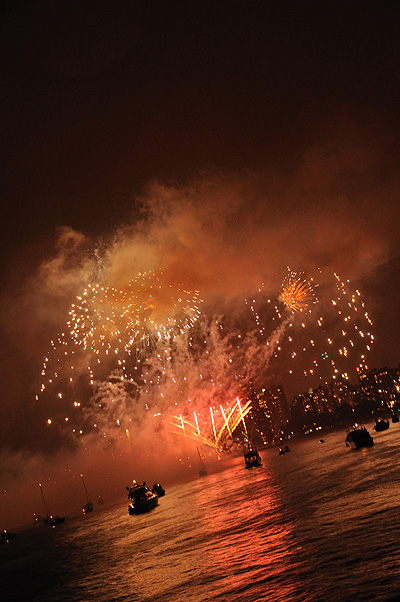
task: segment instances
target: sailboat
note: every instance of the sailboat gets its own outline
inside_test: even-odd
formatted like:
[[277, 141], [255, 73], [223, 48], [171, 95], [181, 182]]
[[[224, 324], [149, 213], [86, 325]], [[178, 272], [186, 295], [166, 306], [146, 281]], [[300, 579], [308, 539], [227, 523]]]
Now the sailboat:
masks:
[[50, 515], [45, 497], [41, 483], [39, 483], [39, 485], [43, 501], [46, 514], [46, 515], [42, 520], [44, 524], [49, 524], [53, 527], [64, 522], [65, 520], [65, 516], [59, 517], [61, 516], [56, 516]]
[[199, 476], [205, 476], [207, 475], [207, 471], [204, 463], [201, 456], [198, 446], [196, 446], [199, 457], [200, 463], [201, 468], [199, 472]]
[[86, 514], [93, 511], [93, 505], [92, 501], [90, 501], [88, 493], [84, 480], [83, 476], [81, 473], [81, 477], [84, 489], [86, 496], [87, 502], [82, 508], [83, 513]]

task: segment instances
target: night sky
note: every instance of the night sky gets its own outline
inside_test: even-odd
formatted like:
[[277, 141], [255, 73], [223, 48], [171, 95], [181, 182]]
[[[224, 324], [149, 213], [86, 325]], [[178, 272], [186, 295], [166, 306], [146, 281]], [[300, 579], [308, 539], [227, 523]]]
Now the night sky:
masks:
[[361, 290], [374, 324], [375, 342], [368, 363], [371, 367], [397, 366], [400, 360], [399, 179], [400, 8], [396, 2], [173, 2], [141, 3], [12, 2], [1, 5], [1, 186], [2, 202], [1, 343], [2, 395], [0, 414], [3, 473], [17, 475], [24, 463], [20, 453], [53, 452], [68, 444], [44, 426], [49, 410], [36, 402], [43, 360], [51, 340], [61, 331], [72, 300], [93, 279], [93, 257], [100, 253], [103, 259], [102, 277], [113, 287], [147, 269], [165, 269], [200, 292], [206, 308], [218, 313], [239, 298], [246, 298], [263, 283], [267, 295], [276, 296], [288, 266], [295, 271], [314, 274], [317, 267], [351, 281]]

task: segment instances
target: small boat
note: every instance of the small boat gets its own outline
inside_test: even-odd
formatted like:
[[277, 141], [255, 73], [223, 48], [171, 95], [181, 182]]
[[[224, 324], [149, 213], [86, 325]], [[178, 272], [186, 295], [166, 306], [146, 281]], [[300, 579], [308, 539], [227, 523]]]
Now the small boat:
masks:
[[83, 513], [85, 514], [89, 513], [93, 511], [93, 503], [90, 501], [86, 503], [82, 508]]
[[5, 543], [9, 543], [11, 539], [12, 539], [15, 537], [15, 533], [12, 533], [4, 529], [0, 536], [0, 542], [1, 544]]
[[34, 513], [34, 522], [36, 525], [41, 524], [50, 524], [51, 519], [49, 515], [47, 515], [44, 517], [40, 515], [38, 515]]
[[165, 494], [165, 490], [160, 483], [155, 483], [152, 488], [153, 493], [155, 493], [159, 496], [157, 497], [163, 497]]
[[65, 516], [51, 516], [50, 519], [50, 524], [53, 528], [54, 527], [65, 522]]
[[98, 504], [99, 506], [104, 504], [104, 501], [101, 495], [99, 495], [98, 498]]
[[49, 513], [46, 501], [42, 487], [41, 483], [39, 483], [39, 485], [46, 513], [46, 516], [42, 518], [43, 517], [35, 517], [35, 522], [40, 522], [36, 519], [39, 518], [43, 523], [44, 524], [49, 524], [53, 527], [54, 527], [65, 522], [65, 516], [54, 516], [50, 514]]
[[347, 434], [345, 441], [346, 445], [352, 449], [359, 449], [365, 447], [370, 447], [374, 445], [373, 439], [367, 429], [356, 424]]
[[200, 477], [205, 476], [207, 475], [207, 471], [203, 460], [200, 453], [198, 446], [196, 446], [199, 457], [200, 463], [200, 468], [199, 475]]
[[245, 466], [246, 468], [250, 468], [254, 467], [261, 466], [262, 462], [259, 454], [256, 448], [250, 443], [248, 443], [247, 446], [244, 451]]
[[283, 448], [279, 448], [279, 455], [284, 455], [284, 454], [289, 452], [291, 451], [288, 445], [287, 445]]
[[319, 439], [319, 444], [321, 444], [325, 443], [325, 440], [323, 439]]
[[128, 511], [130, 515], [141, 514], [149, 511], [158, 506], [158, 494], [148, 489], [145, 483], [139, 485], [135, 480], [131, 487], [126, 487], [128, 494], [128, 499], [132, 500], [128, 507]]
[[375, 423], [374, 429], [376, 432], [380, 432], [388, 429], [389, 427], [389, 420], [385, 420], [382, 418], [377, 418], [376, 421], [376, 425]]
[[397, 413], [393, 413], [392, 416], [392, 423], [396, 423], [399, 422], [399, 415]]
[[83, 485], [87, 500], [87, 502], [82, 508], [83, 513], [85, 514], [89, 513], [93, 511], [93, 504], [90, 500], [86, 486], [84, 480], [83, 476], [81, 473], [81, 477]]

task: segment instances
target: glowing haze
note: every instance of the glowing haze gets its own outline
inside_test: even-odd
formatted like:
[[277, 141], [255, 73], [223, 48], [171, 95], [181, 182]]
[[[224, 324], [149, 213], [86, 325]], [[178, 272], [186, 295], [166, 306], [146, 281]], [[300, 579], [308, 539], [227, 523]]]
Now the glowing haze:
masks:
[[[41, 296], [57, 298], [61, 310], [53, 318], [54, 332], [42, 369], [43, 380], [38, 398], [40, 412], [42, 403], [54, 428], [59, 414], [73, 431], [85, 432], [90, 418], [98, 429], [111, 416], [118, 426], [148, 408], [163, 412], [175, 405], [190, 412], [235, 399], [250, 380], [259, 385], [270, 383], [269, 362], [279, 347], [278, 331], [284, 337], [292, 326], [287, 317], [274, 323], [266, 313], [263, 318], [263, 340], [257, 339], [257, 326], [254, 322], [245, 301], [261, 287], [266, 299], [276, 299], [296, 314], [307, 308], [313, 313], [327, 311], [314, 303], [318, 295], [318, 284], [314, 288], [312, 277], [318, 275], [323, 283], [336, 271], [356, 279], [369, 273], [386, 253], [389, 240], [370, 230], [368, 213], [355, 246], [356, 227], [352, 228], [337, 199], [323, 209], [312, 198], [303, 200], [304, 193], [311, 194], [307, 161], [300, 169], [303, 173], [302, 186], [296, 190], [274, 174], [248, 172], [233, 174], [208, 174], [180, 188], [153, 183], [141, 199], [142, 211], [135, 221], [112, 232], [99, 243], [69, 229], [62, 229], [55, 255], [42, 263], [39, 271], [40, 293], [35, 301], [42, 311]], [[295, 266], [310, 275], [309, 284], [299, 272], [284, 276], [295, 261]], [[84, 415], [76, 419], [64, 413], [71, 404]], [[111, 381], [119, 384], [120, 391], [109, 402]], [[302, 375], [312, 367], [298, 365], [290, 369]], [[335, 237], [323, 238], [323, 232], [336, 227]], [[354, 370], [360, 360], [353, 357], [347, 370]], [[100, 417], [93, 416], [93, 405], [101, 408]], [[277, 211], [283, 202], [288, 212]], [[333, 277], [331, 298], [337, 282]], [[303, 198], [299, 206], [292, 197]], [[304, 211], [309, 229], [304, 229]]]
[[92, 497], [102, 493], [105, 502], [122, 497], [131, 478], [167, 482], [198, 475], [197, 444], [207, 463], [218, 454], [215, 447], [228, 446], [234, 424], [245, 431], [248, 386], [283, 385], [287, 397], [342, 374], [355, 381], [355, 366], [367, 362], [373, 367], [398, 364], [400, 343], [399, 281], [398, 10], [394, 3], [362, 3], [338, 6], [273, 3], [230, 4], [228, 12], [222, 3], [157, 4], [117, 3], [94, 11], [90, 3], [9, 3], [1, 23], [4, 63], [2, 73], [2, 173], [3, 213], [0, 321], [2, 383], [0, 457], [2, 528], [30, 521], [33, 512], [42, 512], [41, 483], [51, 512], [70, 513], [85, 501], [81, 473]]
[[[387, 190], [368, 191], [368, 195], [387, 195], [378, 225], [365, 203], [364, 187], [344, 187], [342, 175], [352, 169], [368, 175], [372, 159], [365, 150], [356, 163], [357, 141], [349, 147], [331, 146], [328, 158], [324, 147], [310, 149], [292, 178], [269, 172], [207, 173], [179, 187], [153, 182], [136, 202], [142, 208], [133, 214], [132, 222], [112, 229], [101, 238], [93, 239], [68, 227], [61, 228], [53, 253], [42, 262], [19, 296], [19, 316], [10, 310], [8, 328], [24, 358], [37, 338], [30, 371], [32, 387], [25, 392], [24, 402], [13, 406], [13, 429], [22, 436], [4, 444], [6, 499], [19, 490], [15, 475], [28, 489], [46, 471], [55, 500], [65, 500], [55, 485], [60, 476], [85, 474], [87, 483], [92, 473], [97, 491], [116, 490], [132, 477], [160, 480], [184, 477], [194, 471], [196, 444], [212, 450], [225, 444], [233, 427], [241, 424], [238, 401], [247, 409], [246, 387], [250, 381], [256, 386], [284, 383], [289, 398], [293, 391], [315, 386], [339, 372], [354, 380], [356, 366], [365, 362], [373, 342], [373, 314], [358, 287], [390, 256], [395, 234], [390, 211], [395, 202]], [[25, 426], [18, 424], [28, 407], [37, 435], [30, 437]], [[58, 471], [37, 454], [57, 453]], [[34, 455], [28, 463], [21, 462], [20, 448]], [[334, 309], [348, 298], [346, 315]], [[339, 360], [328, 349], [332, 343]]]

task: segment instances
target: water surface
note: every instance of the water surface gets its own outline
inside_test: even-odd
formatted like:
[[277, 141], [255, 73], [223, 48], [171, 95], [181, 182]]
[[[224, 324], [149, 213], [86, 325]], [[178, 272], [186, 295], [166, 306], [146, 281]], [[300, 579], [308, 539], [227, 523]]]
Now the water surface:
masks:
[[289, 453], [279, 457], [277, 449], [261, 450], [263, 466], [246, 471], [242, 457], [232, 457], [225, 470], [169, 488], [156, 509], [145, 515], [129, 516], [123, 485], [121, 489], [121, 503], [66, 522], [54, 529], [42, 527], [18, 534], [10, 543], [0, 547], [1, 601], [119, 602], [126, 601], [204, 602], [209, 601], [277, 602], [318, 601], [340, 602], [373, 600], [379, 602], [400, 600], [400, 548], [399, 512], [400, 508], [400, 425], [395, 423], [384, 433], [374, 433], [375, 447], [351, 452], [344, 445], [345, 431], [324, 435], [325, 443], [321, 445], [316, 438], [293, 441]]

